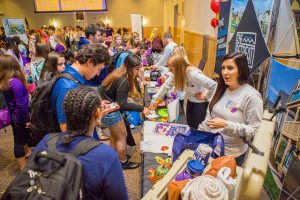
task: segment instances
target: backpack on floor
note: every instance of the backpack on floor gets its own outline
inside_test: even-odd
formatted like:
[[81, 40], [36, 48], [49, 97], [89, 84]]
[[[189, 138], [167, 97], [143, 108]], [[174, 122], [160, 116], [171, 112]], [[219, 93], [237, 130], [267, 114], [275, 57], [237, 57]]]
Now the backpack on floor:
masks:
[[72, 80], [77, 83], [79, 81], [70, 74], [66, 72], [53, 77], [50, 76], [43, 81], [40, 81], [37, 87], [35, 92], [32, 96], [29, 106], [31, 126], [30, 127], [32, 140], [34, 147], [46, 134], [54, 132], [60, 132], [60, 128], [51, 103], [51, 93], [54, 86], [57, 80], [63, 77]]
[[8, 187], [4, 194], [2, 196], [1, 200], [44, 200], [48, 199], [59, 200], [73, 200], [84, 199], [84, 193], [82, 189], [83, 181], [83, 171], [81, 163], [77, 158], [79, 155], [83, 155], [91, 150], [101, 144], [101, 142], [97, 141], [92, 138], [90, 138], [80, 141], [72, 153], [64, 153], [56, 151], [56, 144], [59, 138], [58, 132], [53, 134], [50, 134], [47, 142], [48, 150], [38, 152], [33, 156], [31, 156], [23, 170], [18, 174]]
[[10, 126], [11, 121], [10, 114], [9, 115], [9, 110], [6, 103], [3, 91], [1, 89], [0, 91], [0, 129], [7, 127], [9, 124]]

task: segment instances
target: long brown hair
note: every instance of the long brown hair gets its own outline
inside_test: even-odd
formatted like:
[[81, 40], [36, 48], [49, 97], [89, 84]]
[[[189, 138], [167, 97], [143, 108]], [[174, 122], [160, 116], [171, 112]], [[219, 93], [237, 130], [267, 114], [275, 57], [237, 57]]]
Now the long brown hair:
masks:
[[[241, 85], [248, 82], [249, 76], [249, 71], [248, 64], [246, 56], [242, 53], [230, 53], [226, 55], [225, 55], [222, 60], [222, 64], [225, 60], [232, 59], [233, 59], [238, 68], [238, 80], [240, 85]], [[209, 108], [210, 112], [211, 112], [216, 103], [221, 99], [225, 92], [228, 86], [226, 85], [222, 75], [220, 75], [218, 82], [217, 88], [215, 93], [209, 105]]]
[[42, 69], [40, 77], [42, 78], [46, 78], [46, 74], [49, 73], [53, 73], [53, 75], [55, 75], [59, 73], [57, 68], [58, 64], [58, 59], [61, 57], [65, 57], [63, 56], [65, 55], [54, 52], [50, 52], [52, 53], [49, 53], [45, 60], [44, 65]]
[[121, 67], [115, 70], [110, 74], [106, 77], [102, 83], [102, 85], [105, 90], [109, 90], [111, 87], [114, 81], [124, 76], [128, 79], [130, 87], [129, 92], [129, 93], [133, 93], [134, 92], [134, 88], [137, 84], [137, 80], [135, 76], [134, 75], [134, 71], [133, 73], [134, 68], [141, 65], [141, 60], [137, 55], [133, 54], [131, 54], [125, 58], [124, 62], [121, 66]]
[[186, 72], [189, 65], [184, 57], [180, 55], [174, 55], [169, 58], [168, 62], [167, 62], [169, 67], [173, 67], [174, 69], [174, 82], [175, 90], [178, 91], [183, 91], [185, 87], [186, 81]]
[[26, 83], [25, 77], [18, 62], [13, 56], [9, 55], [3, 55], [5, 56], [0, 56], [0, 88], [1, 90], [5, 90], [9, 89], [9, 82], [13, 77], [17, 78], [22, 82], [25, 87]]
[[129, 45], [127, 45], [132, 47], [130, 48], [135, 48], [139, 46], [139, 42], [138, 44], [135, 44], [135, 38], [138, 38], [139, 37], [139, 33], [135, 32], [133, 32], [131, 36], [129, 41]]

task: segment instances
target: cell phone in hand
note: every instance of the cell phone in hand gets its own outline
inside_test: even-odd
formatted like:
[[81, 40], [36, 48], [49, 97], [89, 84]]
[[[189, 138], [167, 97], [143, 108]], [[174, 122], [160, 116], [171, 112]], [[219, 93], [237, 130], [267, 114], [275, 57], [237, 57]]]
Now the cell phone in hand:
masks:
[[120, 108], [119, 104], [117, 102], [113, 102], [113, 103], [103, 105], [102, 108], [105, 114], [106, 113], [110, 113], [114, 111], [119, 110]]

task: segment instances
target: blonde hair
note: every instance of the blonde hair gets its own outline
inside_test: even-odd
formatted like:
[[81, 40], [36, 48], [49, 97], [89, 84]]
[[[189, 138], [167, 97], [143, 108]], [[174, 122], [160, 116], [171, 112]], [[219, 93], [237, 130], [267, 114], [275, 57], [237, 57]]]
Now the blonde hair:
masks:
[[183, 91], [185, 87], [186, 81], [186, 71], [189, 66], [188, 62], [186, 60], [183, 56], [179, 55], [172, 55], [167, 62], [169, 67], [173, 67], [174, 69], [174, 82], [175, 90], [178, 91]]
[[183, 46], [182, 45], [174, 47], [173, 51], [172, 51], [171, 55], [179, 55], [185, 58], [187, 62], [188, 63], [189, 63], [186, 52]]
[[[114, 34], [113, 38], [112, 47], [118, 47], [116, 41], [119, 36], [121, 39], [122, 40], [122, 39], [121, 35], [117, 33], [118, 34]], [[121, 45], [122, 47], [122, 42], [121, 43], [120, 47]]]
[[63, 45], [64, 49], [66, 50], [67, 49], [66, 46], [64, 39], [62, 35], [62, 34], [57, 32], [56, 34], [55, 32], [54, 38], [56, 42], [62, 45]]

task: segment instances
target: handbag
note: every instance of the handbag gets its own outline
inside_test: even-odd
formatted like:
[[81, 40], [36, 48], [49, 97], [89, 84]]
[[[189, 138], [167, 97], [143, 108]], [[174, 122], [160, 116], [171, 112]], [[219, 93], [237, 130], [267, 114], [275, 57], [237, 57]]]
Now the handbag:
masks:
[[10, 126], [11, 120], [8, 107], [7, 106], [3, 92], [4, 91], [0, 91], [0, 129], [7, 127], [9, 124]]
[[224, 140], [223, 136], [219, 133], [213, 133], [202, 131], [197, 130], [192, 128], [191, 127], [187, 134], [177, 134], [174, 139], [172, 151], [173, 153], [173, 161], [174, 163], [184, 150], [189, 149], [195, 151], [199, 145], [201, 143], [209, 145], [213, 150], [212, 156], [214, 156], [214, 151], [218, 144], [219, 146], [220, 144], [220, 156], [224, 156]]

